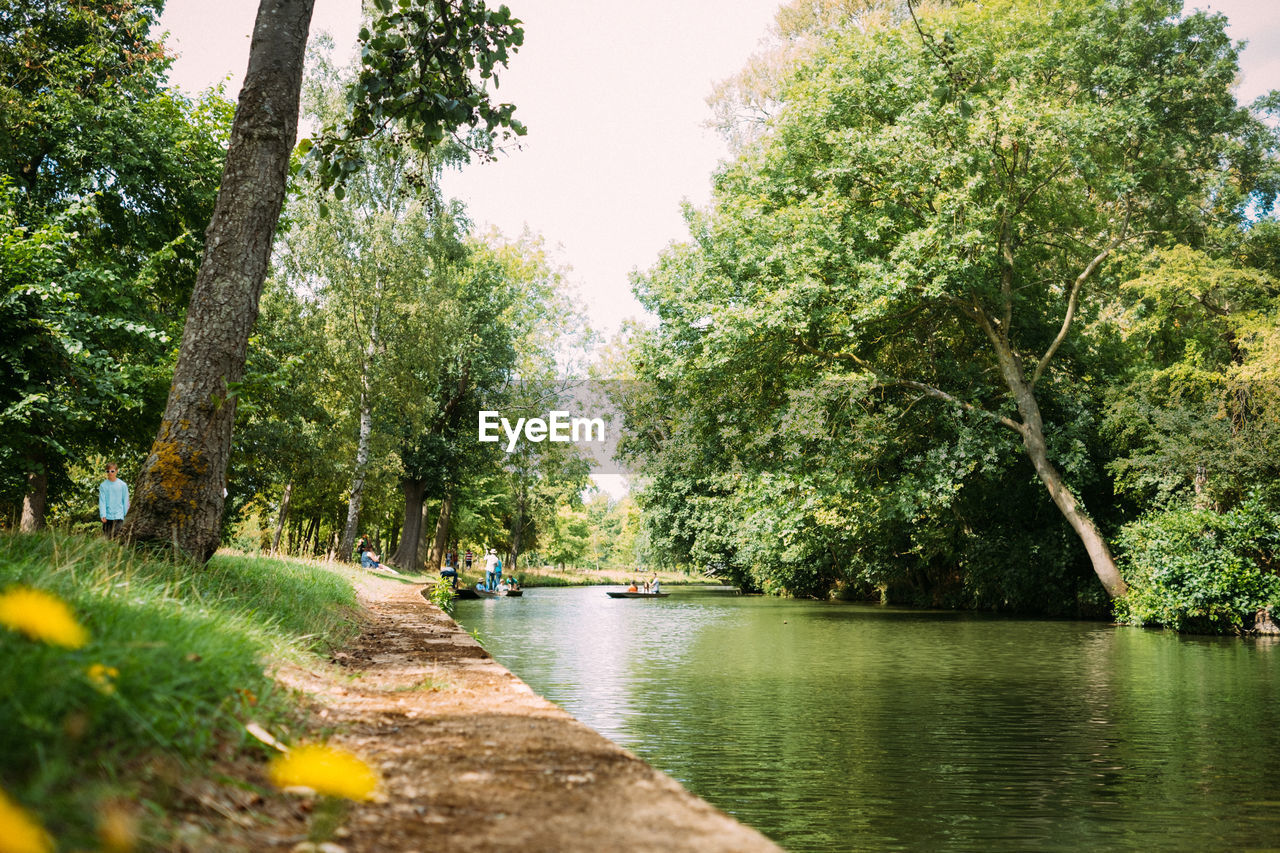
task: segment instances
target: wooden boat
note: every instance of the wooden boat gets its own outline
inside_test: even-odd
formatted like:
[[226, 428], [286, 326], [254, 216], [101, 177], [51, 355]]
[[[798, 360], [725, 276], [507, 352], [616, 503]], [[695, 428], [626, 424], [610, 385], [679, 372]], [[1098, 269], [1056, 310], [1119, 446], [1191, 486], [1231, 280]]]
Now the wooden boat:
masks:
[[671, 593], [661, 592], [654, 593], [636, 592], [630, 592], [624, 591], [620, 592], [612, 591], [605, 592], [610, 598], [623, 599], [637, 599], [658, 598], [667, 597]]
[[524, 589], [494, 591], [477, 589], [472, 587], [458, 589], [455, 596], [458, 599], [473, 599], [488, 598], [511, 597], [522, 597]]

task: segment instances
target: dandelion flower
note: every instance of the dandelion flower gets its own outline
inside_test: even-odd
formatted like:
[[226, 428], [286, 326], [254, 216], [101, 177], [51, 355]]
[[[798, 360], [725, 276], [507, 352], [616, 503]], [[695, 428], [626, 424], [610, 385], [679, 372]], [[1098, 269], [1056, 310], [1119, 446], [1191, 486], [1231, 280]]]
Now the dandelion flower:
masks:
[[26, 588], [14, 588], [0, 595], [0, 624], [25, 634], [32, 639], [72, 649], [80, 648], [88, 642], [88, 633], [77, 621], [69, 606], [59, 598], [41, 590]]
[[86, 671], [88, 678], [95, 688], [105, 695], [109, 695], [115, 692], [114, 679], [119, 676], [118, 668], [106, 666], [100, 663], [95, 663], [88, 667]]
[[0, 853], [52, 853], [54, 846], [52, 838], [29, 814], [0, 791]]
[[323, 745], [303, 745], [274, 760], [269, 771], [272, 782], [280, 788], [299, 787], [310, 788], [319, 794], [355, 800], [370, 800], [378, 783], [377, 776], [369, 766], [350, 753]]

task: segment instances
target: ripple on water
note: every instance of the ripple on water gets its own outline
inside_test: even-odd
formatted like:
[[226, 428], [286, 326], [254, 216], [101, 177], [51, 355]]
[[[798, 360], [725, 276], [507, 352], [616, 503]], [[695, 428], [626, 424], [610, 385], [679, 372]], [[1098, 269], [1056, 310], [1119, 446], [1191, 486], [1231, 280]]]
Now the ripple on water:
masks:
[[529, 589], [523, 599], [458, 602], [459, 622], [479, 632], [489, 650], [541, 694], [678, 779], [696, 793], [776, 839], [791, 851], [904, 850], [1147, 849], [1201, 850], [1273, 845], [1280, 813], [1280, 781], [1254, 769], [1280, 756], [1280, 648], [1238, 640], [1206, 640], [1086, 623], [1038, 621], [848, 605], [698, 594], [678, 587], [660, 601], [610, 600], [598, 589]]

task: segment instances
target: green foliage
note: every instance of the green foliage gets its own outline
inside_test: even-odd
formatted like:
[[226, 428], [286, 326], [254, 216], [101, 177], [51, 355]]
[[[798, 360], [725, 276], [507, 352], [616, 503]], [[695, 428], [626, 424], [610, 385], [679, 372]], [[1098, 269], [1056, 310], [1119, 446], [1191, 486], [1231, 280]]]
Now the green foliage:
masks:
[[637, 296], [658, 318], [658, 328], [634, 336], [632, 365], [649, 390], [629, 402], [627, 452], [649, 482], [640, 498], [658, 559], [708, 569], [737, 584], [803, 595], [876, 595], [928, 603], [1075, 613], [1096, 608], [1096, 595], [1082, 583], [1085, 551], [1071, 540], [1023, 452], [1020, 434], [1041, 423], [1050, 461], [1104, 531], [1120, 511], [1103, 473], [1116, 449], [1104, 440], [1100, 415], [1108, 390], [1128, 378], [1117, 333], [1116, 285], [1124, 259], [1175, 241], [1195, 246], [1271, 203], [1277, 144], [1273, 130], [1231, 98], [1237, 55], [1220, 18], [1181, 14], [1175, 0], [1076, 3], [1006, 1], [937, 9], [919, 21], [881, 26], [849, 21], [822, 30], [787, 73], [769, 69], [771, 118], [718, 174], [709, 209], [686, 212], [693, 241], [670, 249], [637, 283]]
[[49, 478], [53, 511], [69, 485], [68, 469], [95, 452], [136, 452], [154, 429], [169, 380], [169, 364], [191, 290], [221, 170], [232, 110], [216, 91], [193, 103], [164, 85], [169, 59], [149, 35], [162, 4], [146, 2], [107, 6], [50, 0], [33, 4], [0, 0], [0, 297], [0, 318], [6, 331], [0, 369], [0, 503], [10, 507], [22, 497], [27, 473]]
[[1121, 286], [1127, 305], [1121, 323], [1131, 369], [1131, 380], [1110, 390], [1105, 429], [1120, 454], [1111, 466], [1119, 489], [1139, 499], [1164, 504], [1196, 494], [1202, 503], [1231, 508], [1252, 488], [1275, 481], [1280, 453], [1280, 352], [1276, 345], [1277, 319], [1280, 315], [1280, 281], [1252, 263], [1266, 259], [1239, 248], [1262, 240], [1246, 236], [1255, 228], [1264, 233], [1276, 224], [1265, 219], [1247, 229], [1227, 231], [1203, 251], [1181, 245], [1155, 251], [1135, 264], [1135, 275]]
[[[130, 762], [147, 753], [164, 753], [172, 760], [197, 763], [213, 758], [217, 748], [259, 749], [257, 742], [245, 737], [243, 725], [252, 720], [281, 725], [291, 706], [262, 668], [266, 654], [326, 647], [343, 642], [354, 628], [349, 616], [356, 603], [350, 583], [324, 570], [290, 562], [217, 557], [200, 573], [182, 565], [141, 559], [106, 541], [56, 535], [0, 537], [0, 591], [20, 585], [41, 589], [66, 600], [91, 637], [87, 646], [71, 651], [37, 643], [11, 631], [0, 629], [0, 781], [7, 791], [24, 791], [47, 809], [46, 823], [65, 842], [92, 839], [97, 786], [120, 783]], [[92, 673], [94, 664], [116, 671], [112, 674]]]
[[1123, 528], [1118, 538], [1122, 565], [1130, 592], [1117, 606], [1117, 620], [1138, 625], [1163, 625], [1177, 630], [1204, 633], [1239, 633], [1251, 626], [1256, 611], [1267, 606], [1280, 613], [1280, 514], [1269, 508], [1258, 496], [1253, 496], [1225, 514], [1202, 509], [1175, 508], [1155, 512]]
[[314, 146], [304, 140], [303, 154], [310, 150], [322, 188], [335, 187], [334, 197], [342, 201], [348, 176], [361, 170], [367, 162], [361, 143], [393, 127], [406, 131], [401, 141], [426, 154], [451, 137], [459, 149], [492, 159], [496, 141], [525, 134], [525, 128], [514, 117], [514, 105], [492, 103], [489, 82], [497, 88], [497, 68], [506, 66], [510, 56], [523, 42], [523, 29], [505, 5], [492, 10], [481, 0], [423, 0], [394, 4], [389, 0], [378, 0], [371, 24], [360, 31], [360, 69], [347, 98], [354, 108], [341, 125], [328, 125]]
[[430, 601], [446, 613], [452, 614], [454, 610], [454, 603], [456, 599], [456, 594], [451, 584], [443, 581], [439, 581], [433, 586], [430, 593]]

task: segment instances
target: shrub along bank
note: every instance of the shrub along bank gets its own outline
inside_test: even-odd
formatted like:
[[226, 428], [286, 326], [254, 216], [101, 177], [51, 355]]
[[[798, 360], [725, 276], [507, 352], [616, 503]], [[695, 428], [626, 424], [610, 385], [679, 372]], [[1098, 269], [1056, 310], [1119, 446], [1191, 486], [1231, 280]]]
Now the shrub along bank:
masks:
[[1236, 507], [1221, 513], [1209, 509], [1179, 508], [1156, 512], [1123, 528], [1118, 543], [1130, 594], [1116, 603], [1117, 620], [1134, 624], [1164, 625], [1182, 631], [1198, 633], [1233, 633], [1262, 628], [1271, 621], [1265, 614], [1280, 615], [1280, 574], [1276, 574], [1280, 549], [1280, 516], [1254, 495]]
[[[265, 747], [247, 735], [245, 725], [256, 721], [279, 733], [302, 724], [294, 701], [275, 685], [263, 666], [269, 661], [308, 655], [341, 644], [354, 633], [355, 594], [349, 581], [333, 571], [295, 561], [217, 555], [205, 568], [146, 558], [102, 540], [54, 534], [0, 536], [0, 723], [0, 788], [67, 849], [97, 848], [104, 828], [117, 820], [120, 801], [141, 802], [142, 812], [158, 818], [139, 827], [138, 846], [163, 846], [163, 803], [174, 793], [166, 788], [176, 761], [180, 777], [209, 771], [213, 759], [262, 754]], [[0, 822], [24, 819], [11, 810], [0, 809]], [[162, 763], [171, 773], [152, 772]]]

